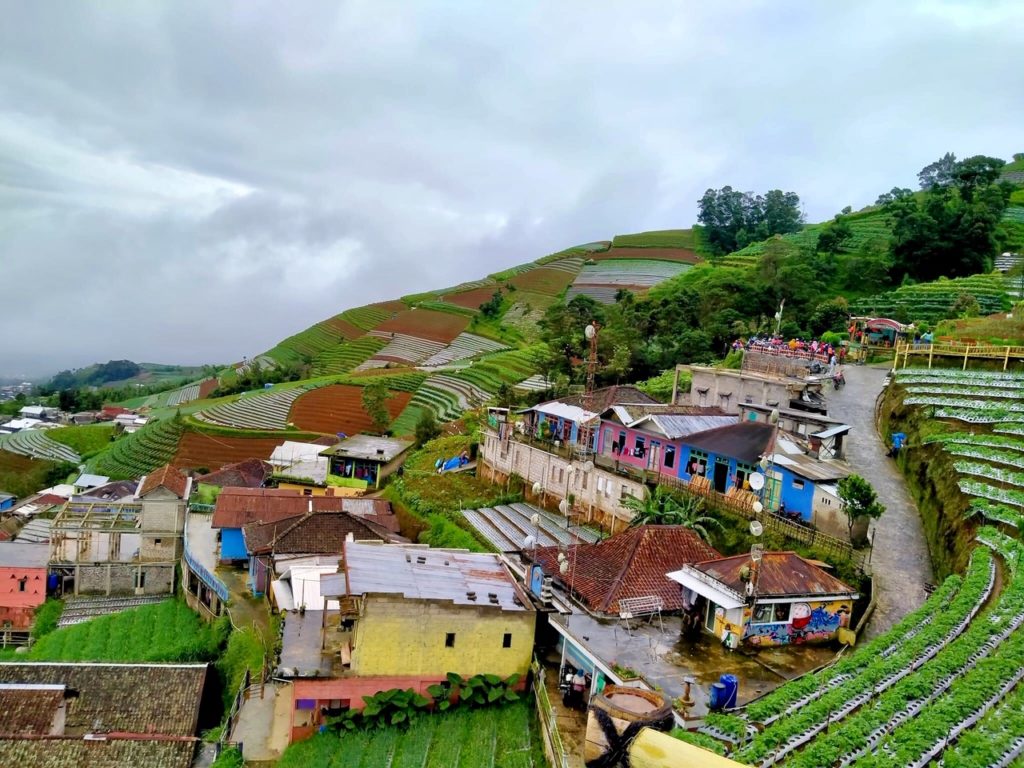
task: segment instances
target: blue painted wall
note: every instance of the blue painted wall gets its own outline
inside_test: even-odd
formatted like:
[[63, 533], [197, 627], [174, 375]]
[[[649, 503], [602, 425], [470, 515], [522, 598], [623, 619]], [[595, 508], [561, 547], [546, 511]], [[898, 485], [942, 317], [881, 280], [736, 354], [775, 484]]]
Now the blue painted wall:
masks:
[[225, 528], [221, 530], [221, 560], [244, 560], [248, 559], [248, 554], [240, 528]]

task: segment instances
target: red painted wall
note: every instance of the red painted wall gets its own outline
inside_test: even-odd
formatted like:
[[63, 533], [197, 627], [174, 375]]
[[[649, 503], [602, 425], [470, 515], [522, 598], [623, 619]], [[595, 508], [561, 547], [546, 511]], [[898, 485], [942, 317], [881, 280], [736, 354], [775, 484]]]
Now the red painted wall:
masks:
[[[0, 625], [9, 620], [13, 628], [26, 629], [31, 626], [35, 609], [45, 601], [47, 568], [12, 567], [4, 566], [0, 568]], [[21, 579], [25, 579], [25, 591], [20, 591]]]

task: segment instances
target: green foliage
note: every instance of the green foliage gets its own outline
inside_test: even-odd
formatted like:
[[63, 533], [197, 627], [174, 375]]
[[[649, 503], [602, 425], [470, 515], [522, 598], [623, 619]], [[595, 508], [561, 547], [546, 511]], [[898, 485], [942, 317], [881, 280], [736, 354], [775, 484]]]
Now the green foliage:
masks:
[[674, 728], [670, 733], [672, 737], [722, 756], [726, 753], [724, 745], [718, 740], [703, 734], [678, 728]]
[[150, 423], [133, 433], [120, 438], [105, 451], [95, 456], [88, 464], [91, 469], [117, 480], [137, 477], [169, 462], [176, 453], [178, 444], [185, 427], [182, 419], [176, 418]]
[[215, 666], [221, 681], [223, 702], [225, 709], [229, 708], [232, 700], [237, 693], [247, 670], [254, 676], [258, 678], [263, 667], [267, 649], [251, 626], [241, 629], [232, 631], [228, 637], [224, 653], [218, 658]]
[[[668, 369], [655, 376], [636, 384], [637, 388], [659, 401], [670, 404], [675, 380], [675, 369]], [[688, 371], [680, 371], [679, 392], [684, 393], [689, 392], [692, 380], [692, 374]]]
[[361, 396], [363, 408], [372, 420], [374, 430], [382, 434], [386, 430], [390, 421], [390, 415], [387, 408], [387, 402], [392, 396], [384, 379], [375, 379], [364, 388]]
[[869, 482], [859, 475], [853, 474], [839, 480], [837, 485], [839, 498], [841, 499], [851, 530], [855, 521], [862, 518], [877, 519], [885, 512], [885, 507], [877, 499], [877, 494]]
[[106, 363], [98, 364], [74, 371], [66, 370], [57, 374], [47, 383], [46, 388], [54, 390], [66, 390], [84, 387], [99, 386], [109, 382], [133, 378], [143, 371], [139, 364], [126, 360], [112, 361]]
[[666, 486], [658, 485], [652, 493], [646, 492], [643, 499], [630, 495], [623, 505], [633, 513], [630, 526], [651, 525], [678, 525], [694, 531], [703, 541], [709, 541], [709, 530], [723, 527], [717, 518], [704, 514], [704, 503], [702, 499], [693, 495], [680, 496], [674, 495]]
[[612, 241], [612, 248], [628, 247], [635, 248], [649, 247], [654, 248], [680, 248], [697, 251], [701, 248], [700, 228], [670, 230], [650, 231], [632, 234], [616, 235]]
[[852, 305], [852, 313], [889, 317], [905, 322], [917, 320], [933, 322], [954, 316], [954, 305], [961, 294], [969, 294], [977, 300], [981, 313], [986, 315], [1008, 310], [1011, 306], [1006, 283], [1000, 275], [984, 274], [964, 278], [950, 279], [943, 278], [929, 283], [904, 285], [893, 291], [854, 301]]
[[479, 306], [480, 313], [485, 317], [494, 319], [500, 316], [504, 301], [503, 295], [500, 288], [493, 293], [491, 298]]
[[703, 226], [702, 235], [712, 253], [725, 254], [742, 248], [752, 242], [766, 239], [774, 235], [795, 232], [801, 229], [803, 222], [799, 198], [795, 193], [772, 189], [764, 196], [742, 193], [727, 186], [718, 190], [708, 189], [699, 201], [698, 220]]
[[364, 336], [350, 342], [346, 342], [323, 350], [314, 357], [312, 363], [312, 374], [317, 376], [348, 373], [381, 350], [388, 343], [382, 339], [372, 336]]
[[35, 644], [29, 654], [29, 659], [35, 661], [110, 661], [161, 662], [208, 661], [216, 657], [230, 629], [229, 621], [225, 617], [212, 624], [205, 624], [183, 601], [170, 599], [160, 603], [139, 607], [49, 632]]
[[422, 410], [421, 414], [416, 423], [415, 432], [416, 444], [422, 445], [440, 436], [441, 432], [441, 428], [437, 421], [433, 410], [427, 408]]
[[31, 634], [33, 642], [37, 642], [55, 630], [64, 608], [64, 602], [57, 599], [50, 598], [36, 609]]
[[69, 426], [51, 430], [46, 433], [47, 437], [70, 447], [78, 453], [83, 460], [91, 457], [108, 447], [110, 443], [114, 438], [114, 425], [109, 424], [100, 424]]

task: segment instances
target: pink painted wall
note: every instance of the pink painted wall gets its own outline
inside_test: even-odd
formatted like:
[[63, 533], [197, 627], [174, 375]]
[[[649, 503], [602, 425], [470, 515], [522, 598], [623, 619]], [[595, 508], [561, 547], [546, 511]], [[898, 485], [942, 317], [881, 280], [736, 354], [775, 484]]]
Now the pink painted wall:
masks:
[[[649, 469], [671, 475], [677, 475], [679, 458], [682, 453], [679, 441], [670, 441], [661, 436], [640, 430], [631, 429], [610, 421], [602, 421], [601, 428], [599, 450], [600, 454], [607, 457], [617, 458], [621, 464], [626, 464], [641, 469]], [[664, 450], [666, 445], [674, 445], [676, 449], [676, 459], [675, 466], [671, 468], [664, 468]], [[631, 456], [638, 436], [644, 439], [647, 451], [643, 459]], [[624, 451], [616, 456], [611, 451], [611, 443], [617, 441], [620, 432], [626, 432]], [[652, 440], [661, 444], [658, 460], [658, 466], [648, 466], [651, 460], [650, 451]], [[607, 430], [611, 430], [610, 441]]]
[[[45, 601], [47, 572], [46, 568], [14, 567], [0, 567], [0, 625], [9, 620], [13, 628], [24, 629], [31, 626], [35, 609]], [[22, 578], [26, 578], [24, 591], [19, 590]]]

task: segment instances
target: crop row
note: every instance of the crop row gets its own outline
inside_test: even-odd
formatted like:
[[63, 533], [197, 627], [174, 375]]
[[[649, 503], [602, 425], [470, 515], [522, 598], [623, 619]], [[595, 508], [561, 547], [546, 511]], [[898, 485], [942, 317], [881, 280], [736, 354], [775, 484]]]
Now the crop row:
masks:
[[621, 291], [626, 291], [635, 292], [632, 286], [594, 285], [585, 285], [573, 284], [568, 289], [566, 293], [565, 300], [567, 302], [578, 296], [585, 296], [593, 300], [598, 303], [607, 305], [614, 304], [619, 296]]
[[968, 510], [968, 515], [978, 514], [993, 522], [1003, 523], [1019, 530], [1024, 530], [1024, 514], [1004, 505], [981, 499], [973, 499]]
[[874, 698], [879, 696], [922, 667], [962, 634], [991, 592], [994, 583], [995, 569], [990, 553], [984, 550], [975, 553], [961, 587], [948, 609], [937, 615], [927, 627], [888, 656], [877, 655], [844, 682], [789, 716], [775, 721], [736, 754], [740, 761], [770, 765], [804, 745], [827, 727], [833, 729], [836, 723]]
[[896, 371], [896, 378], [898, 383], [926, 383], [930, 384], [947, 383], [955, 385], [986, 386], [1015, 389], [1024, 388], [1024, 383], [1019, 373], [1012, 373], [947, 369], [916, 369], [912, 368]]
[[990, 314], [1008, 309], [1010, 304], [1003, 278], [998, 275], [977, 275], [966, 278], [942, 279], [935, 282], [904, 286], [892, 291], [857, 300], [852, 304], [852, 310], [857, 313], [885, 314], [895, 310], [905, 310], [911, 313], [914, 319], [933, 321], [949, 315], [953, 305], [961, 294], [969, 294], [977, 299], [983, 314]]
[[211, 407], [195, 414], [199, 420], [228, 427], [242, 429], [275, 430], [287, 428], [289, 411], [294, 401], [306, 390], [300, 386], [289, 389], [285, 389], [245, 396], [235, 401]]
[[1024, 436], [1024, 423], [1012, 423], [1008, 422], [1006, 423], [997, 424], [993, 431], [1000, 434]]
[[463, 331], [469, 323], [470, 318], [462, 314], [455, 314], [450, 311], [437, 311], [429, 309], [413, 309], [400, 311], [374, 329], [375, 335], [385, 333], [398, 335], [402, 334], [445, 345], [449, 343]]
[[924, 440], [924, 444], [939, 443], [946, 445], [979, 446], [1024, 453], [1024, 442], [1014, 438], [995, 435], [960, 432], [953, 432], [928, 436]]
[[923, 405], [970, 410], [974, 409], [994, 412], [999, 411], [1008, 413], [1017, 412], [1024, 412], [1024, 403], [1020, 402], [1005, 404], [980, 404], [975, 400], [952, 397], [936, 396], [912, 396], [904, 399], [904, 405]]
[[313, 374], [319, 376], [345, 373], [354, 369], [384, 347], [387, 342], [373, 336], [367, 335], [350, 342], [345, 342], [322, 352], [313, 360]]
[[380, 305], [369, 305], [362, 307], [356, 308], [344, 311], [338, 317], [342, 318], [355, 326], [365, 331], [371, 330], [393, 316], [393, 312]]
[[[962, 458], [973, 459], [991, 463], [1002, 464], [1024, 469], [1024, 454], [1018, 452], [1006, 451], [980, 446], [954, 444], [946, 444], [945, 449], [950, 455]], [[983, 476], [1017, 485], [1017, 481], [1003, 480], [997, 476], [984, 474]], [[974, 471], [967, 471], [966, 474], [979, 474]]]
[[1013, 506], [1024, 509], [1024, 492], [1000, 487], [977, 481], [962, 479], [958, 482], [959, 489], [966, 495]]
[[675, 262], [651, 260], [608, 259], [584, 266], [574, 281], [574, 285], [601, 285], [652, 286], [686, 271], [690, 266]]
[[463, 413], [457, 395], [450, 391], [433, 387], [428, 383], [421, 387], [414, 395], [409, 404], [433, 410], [437, 419], [442, 422], [450, 421], [458, 418]]
[[135, 432], [120, 438], [107, 450], [97, 456], [89, 465], [92, 470], [116, 479], [125, 479], [138, 477], [171, 461], [175, 454], [184, 428], [179, 420], [171, 419], [149, 423]]
[[[968, 630], [912, 676], [907, 678], [817, 740], [786, 765], [796, 768], [810, 768], [817, 765], [861, 765], [860, 757], [869, 752], [889, 752], [931, 719], [934, 708], [942, 706], [965, 687], [972, 687], [979, 672], [1000, 664], [1005, 665], [1004, 659], [1022, 649], [1017, 630], [1024, 621], [1024, 584], [1018, 578], [1005, 585], [997, 603], [971, 624]], [[893, 764], [910, 765], [902, 761]]]
[[1024, 688], [1019, 688], [997, 708], [981, 719], [977, 727], [961, 735], [955, 748], [947, 750], [942, 756], [943, 768], [1005, 768], [1024, 751]]
[[508, 282], [517, 289], [553, 296], [558, 296], [571, 283], [582, 264], [582, 259], [574, 259], [561, 262], [555, 262], [548, 266], [538, 268], [512, 277]]
[[432, 377], [425, 386], [449, 392], [455, 396], [460, 408], [464, 410], [479, 406], [491, 399], [491, 394], [469, 382], [450, 376], [441, 375]]
[[27, 457], [37, 459], [78, 463], [82, 460], [78, 453], [70, 447], [47, 437], [45, 432], [37, 430], [27, 430], [5, 435], [0, 435], [0, 449]]
[[[417, 364], [445, 349], [445, 344], [401, 333], [392, 333], [388, 342], [385, 346], [375, 353], [371, 360], [375, 362], [379, 361], [390, 362], [404, 362], [410, 364]], [[364, 370], [369, 367], [365, 361], [355, 370]]]
[[425, 360], [422, 365], [426, 367], [432, 367], [446, 365], [456, 361], [471, 358], [482, 354], [496, 352], [507, 349], [506, 345], [464, 331], [446, 347]]
[[699, 236], [696, 230], [690, 229], [672, 230], [650, 231], [624, 235], [616, 235], [611, 242], [613, 247], [650, 248], [680, 248], [692, 250], [696, 250], [699, 245]]
[[935, 384], [925, 385], [911, 385], [907, 387], [908, 394], [915, 396], [955, 396], [988, 399], [1021, 399], [1024, 395], [1024, 389], [1004, 388], [942, 384]]
[[921, 632], [938, 615], [950, 609], [950, 604], [961, 588], [962, 578], [955, 574], [948, 577], [918, 609], [908, 614], [898, 623], [885, 633], [858, 648], [852, 656], [819, 672], [808, 674], [775, 690], [751, 704], [744, 711], [744, 715], [751, 721], [767, 725], [782, 717], [798, 710], [836, 685], [851, 678], [865, 669], [875, 658], [892, 656], [901, 646]]
[[994, 430], [998, 433], [1015, 434], [1022, 434], [1014, 425], [1024, 424], [1024, 415], [1014, 414], [1008, 414], [1005, 409], [956, 408], [944, 407], [934, 411], [933, 416], [937, 418], [956, 420], [974, 424], [998, 424]]

